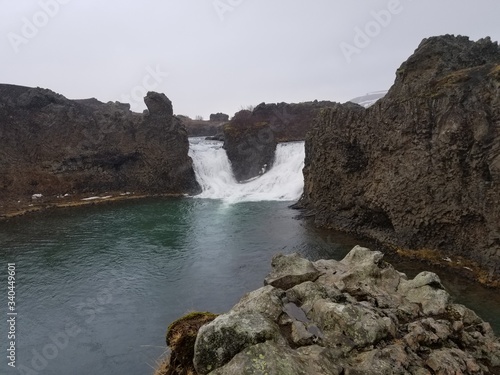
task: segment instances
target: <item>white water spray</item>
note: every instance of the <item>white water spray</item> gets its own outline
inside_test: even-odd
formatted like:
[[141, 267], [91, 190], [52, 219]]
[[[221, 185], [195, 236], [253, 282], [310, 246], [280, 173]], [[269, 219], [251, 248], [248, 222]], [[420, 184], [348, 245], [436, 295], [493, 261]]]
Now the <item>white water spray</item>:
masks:
[[230, 203], [246, 201], [295, 201], [299, 199], [304, 185], [302, 171], [305, 155], [304, 142], [278, 143], [273, 167], [263, 175], [244, 183], [238, 183], [233, 176], [230, 163], [220, 141], [207, 141], [201, 138], [190, 138], [190, 150], [189, 154], [192, 158], [197, 179], [202, 188], [202, 193], [195, 197], [200, 198], [220, 199]]

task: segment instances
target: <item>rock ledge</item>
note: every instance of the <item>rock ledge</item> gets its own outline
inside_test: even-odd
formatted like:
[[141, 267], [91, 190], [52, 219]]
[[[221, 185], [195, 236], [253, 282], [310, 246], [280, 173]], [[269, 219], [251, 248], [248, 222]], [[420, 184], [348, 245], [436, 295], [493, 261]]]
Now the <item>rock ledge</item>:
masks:
[[[342, 261], [320, 260], [314, 263], [301, 258], [296, 254], [275, 256], [271, 275], [266, 279], [267, 285], [246, 295], [227, 313], [219, 316], [199, 329], [193, 349], [189, 349], [194, 355], [185, 366], [200, 375], [259, 374], [423, 374], [500, 374], [500, 342], [495, 336], [490, 325], [481, 320], [473, 311], [462, 305], [454, 304], [435, 273], [423, 272], [411, 280], [382, 260], [382, 253], [356, 246]], [[186, 368], [159, 370], [160, 374], [185, 374]]]

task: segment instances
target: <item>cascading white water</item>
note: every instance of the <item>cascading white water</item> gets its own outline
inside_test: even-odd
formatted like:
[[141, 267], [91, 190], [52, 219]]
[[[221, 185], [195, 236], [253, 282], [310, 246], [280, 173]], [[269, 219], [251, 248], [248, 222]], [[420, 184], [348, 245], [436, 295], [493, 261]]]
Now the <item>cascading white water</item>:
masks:
[[233, 176], [230, 163], [220, 141], [208, 141], [201, 138], [190, 138], [190, 150], [189, 154], [192, 158], [197, 179], [202, 188], [203, 192], [195, 197], [201, 198], [220, 199], [230, 203], [246, 201], [294, 201], [299, 199], [304, 185], [302, 171], [305, 155], [304, 142], [278, 143], [273, 167], [263, 175], [244, 183], [238, 183]]

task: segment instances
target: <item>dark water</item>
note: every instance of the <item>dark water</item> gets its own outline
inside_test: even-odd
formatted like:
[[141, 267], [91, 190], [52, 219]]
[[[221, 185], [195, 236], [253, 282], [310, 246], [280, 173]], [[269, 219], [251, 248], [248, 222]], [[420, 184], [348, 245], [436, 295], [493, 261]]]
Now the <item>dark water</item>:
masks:
[[[347, 236], [314, 229], [294, 218], [297, 212], [289, 209], [286, 202], [252, 202], [230, 205], [211, 200], [197, 199], [163, 199], [63, 210], [57, 210], [0, 223], [0, 243], [1, 285], [0, 312], [5, 318], [7, 310], [6, 264], [15, 262], [17, 269], [17, 370], [24, 366], [24, 373], [10, 369], [4, 354], [0, 364], [1, 374], [95, 374], [118, 375], [152, 374], [156, 361], [164, 351], [164, 334], [169, 323], [191, 310], [226, 311], [247, 291], [260, 287], [269, 269], [272, 254], [298, 252], [311, 259], [326, 258], [342, 258], [358, 241]], [[494, 321], [496, 329], [500, 328], [500, 300], [494, 292], [462, 284], [460, 280], [448, 280], [460, 299], [479, 311], [483, 318]], [[2, 353], [6, 353], [6, 324], [2, 322], [0, 336]], [[409, 270], [418, 271], [418, 265]]]

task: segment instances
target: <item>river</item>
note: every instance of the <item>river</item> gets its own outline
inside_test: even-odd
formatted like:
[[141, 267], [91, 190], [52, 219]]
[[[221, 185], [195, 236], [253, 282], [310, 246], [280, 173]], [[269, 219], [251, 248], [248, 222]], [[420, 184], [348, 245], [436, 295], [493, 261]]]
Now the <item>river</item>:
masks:
[[[302, 189], [303, 143], [279, 145], [274, 166], [267, 174], [246, 184], [238, 184], [231, 175], [229, 164], [220, 143], [191, 139], [191, 153], [203, 192], [199, 197], [150, 199], [68, 209], [53, 210], [17, 218], [0, 223], [0, 264], [17, 263], [17, 369], [8, 369], [7, 374], [29, 374], [72, 375], [87, 374], [126, 375], [152, 374], [157, 361], [165, 350], [165, 330], [169, 323], [189, 311], [198, 310], [220, 313], [229, 309], [244, 293], [261, 286], [274, 254], [297, 252], [311, 259], [330, 258], [340, 259], [359, 241], [349, 236], [314, 228], [296, 217], [297, 212], [287, 207], [299, 197]], [[454, 276], [444, 276], [445, 283], [458, 301], [466, 303], [500, 330], [500, 300], [496, 292], [466, 283]], [[0, 301], [0, 312], [5, 315], [7, 309], [6, 272], [1, 271], [3, 292]], [[2, 324], [0, 333], [2, 352], [6, 353], [6, 325]], [[419, 264], [401, 264], [412, 274], [424, 268]], [[4, 354], [1, 369], [7, 368]]]

